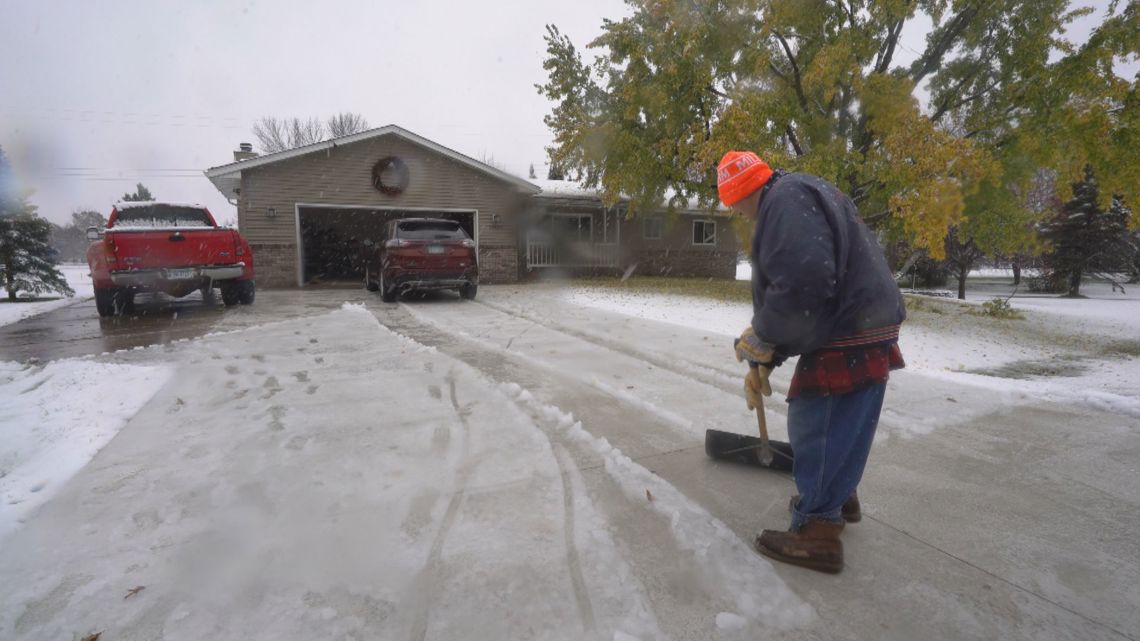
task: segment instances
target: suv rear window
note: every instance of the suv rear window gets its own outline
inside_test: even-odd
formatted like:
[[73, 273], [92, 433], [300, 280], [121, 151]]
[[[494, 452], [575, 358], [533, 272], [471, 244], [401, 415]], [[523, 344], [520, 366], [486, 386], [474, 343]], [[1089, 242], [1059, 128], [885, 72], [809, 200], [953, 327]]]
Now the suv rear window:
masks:
[[205, 210], [198, 208], [157, 204], [149, 206], [134, 206], [122, 208], [117, 211], [115, 227], [152, 227], [157, 228], [180, 227], [212, 227]]
[[469, 238], [459, 223], [448, 221], [409, 221], [397, 223], [397, 237], [402, 239], [415, 240], [460, 240]]

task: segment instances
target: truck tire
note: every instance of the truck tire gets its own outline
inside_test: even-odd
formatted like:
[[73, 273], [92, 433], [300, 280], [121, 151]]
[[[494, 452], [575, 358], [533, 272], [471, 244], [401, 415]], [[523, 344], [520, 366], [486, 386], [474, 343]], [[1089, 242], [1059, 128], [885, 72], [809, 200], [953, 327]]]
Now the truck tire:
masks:
[[115, 305], [115, 296], [118, 290], [112, 289], [94, 289], [94, 296], [98, 313], [100, 317], [110, 317], [116, 314]]
[[243, 305], [249, 305], [253, 303], [255, 298], [255, 283], [251, 280], [243, 280], [237, 282], [237, 292], [238, 302]]
[[381, 296], [382, 302], [392, 303], [397, 301], [398, 293], [395, 288], [389, 288], [381, 271], [380, 277], [379, 288]]
[[125, 313], [129, 313], [133, 307], [134, 293], [125, 289], [117, 288], [109, 288], [105, 289], [94, 289], [94, 294], [97, 310], [101, 317], [109, 317]]
[[220, 288], [223, 304], [227, 307], [235, 305], [239, 302], [240, 293], [237, 282], [224, 282]]

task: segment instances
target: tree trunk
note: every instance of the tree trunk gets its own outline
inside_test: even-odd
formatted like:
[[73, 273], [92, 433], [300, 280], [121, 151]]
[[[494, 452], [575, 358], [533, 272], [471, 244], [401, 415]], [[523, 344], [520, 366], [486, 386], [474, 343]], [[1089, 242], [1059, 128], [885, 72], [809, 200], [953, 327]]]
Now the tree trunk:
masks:
[[1021, 266], [1019, 261], [1015, 260], [1012, 264], [1013, 276], [1014, 280], [1013, 281], [1013, 286], [1019, 286], [1021, 278]]
[[16, 293], [14, 281], [14, 267], [13, 263], [9, 261], [6, 265], [5, 272], [6, 287], [9, 301], [16, 301]]
[[959, 273], [958, 278], [959, 282], [958, 291], [958, 300], [965, 300], [966, 296], [966, 280], [969, 270], [970, 265], [967, 263], [959, 263]]
[[1070, 274], [1069, 290], [1067, 295], [1071, 297], [1075, 297], [1079, 296], [1079, 291], [1083, 274], [1083, 270], [1079, 269], [1074, 269]]

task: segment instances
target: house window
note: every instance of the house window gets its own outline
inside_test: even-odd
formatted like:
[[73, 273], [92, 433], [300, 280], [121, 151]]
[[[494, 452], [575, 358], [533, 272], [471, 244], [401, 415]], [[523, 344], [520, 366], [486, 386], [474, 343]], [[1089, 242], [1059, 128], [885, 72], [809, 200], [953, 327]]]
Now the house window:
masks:
[[645, 239], [658, 240], [662, 237], [662, 217], [652, 216], [654, 217], [648, 217], [643, 220], [643, 235]]
[[592, 215], [578, 215], [556, 214], [553, 219], [555, 234], [563, 240], [573, 242], [591, 242], [593, 236]]
[[693, 222], [693, 236], [692, 243], [695, 245], [716, 245], [716, 221], [697, 220]]

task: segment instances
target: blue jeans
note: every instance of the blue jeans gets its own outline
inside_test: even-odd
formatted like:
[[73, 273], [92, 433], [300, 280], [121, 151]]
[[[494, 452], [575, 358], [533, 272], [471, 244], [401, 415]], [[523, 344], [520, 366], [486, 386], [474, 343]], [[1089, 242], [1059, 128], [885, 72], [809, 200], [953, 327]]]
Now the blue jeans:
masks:
[[831, 521], [841, 521], [840, 508], [856, 489], [862, 477], [876, 429], [886, 389], [886, 382], [841, 395], [817, 397], [801, 397], [789, 401], [788, 428], [790, 443], [794, 453], [793, 473], [800, 498], [793, 510], [791, 529], [798, 530], [809, 518]]

